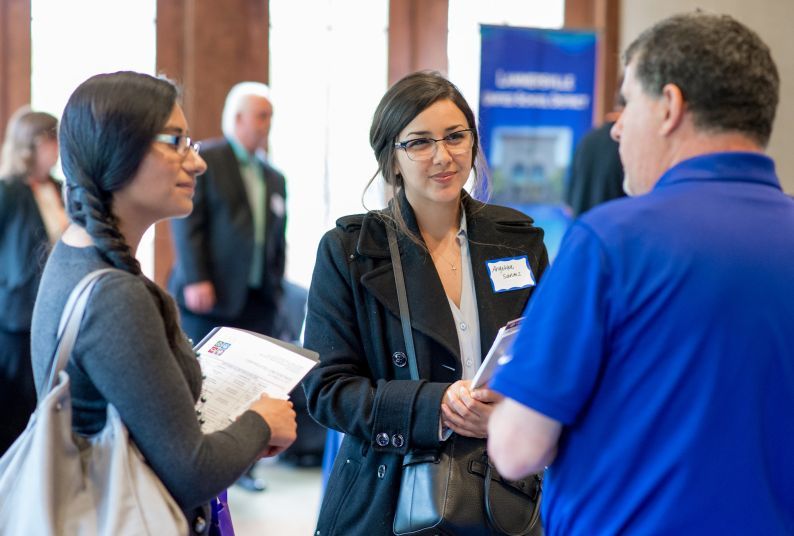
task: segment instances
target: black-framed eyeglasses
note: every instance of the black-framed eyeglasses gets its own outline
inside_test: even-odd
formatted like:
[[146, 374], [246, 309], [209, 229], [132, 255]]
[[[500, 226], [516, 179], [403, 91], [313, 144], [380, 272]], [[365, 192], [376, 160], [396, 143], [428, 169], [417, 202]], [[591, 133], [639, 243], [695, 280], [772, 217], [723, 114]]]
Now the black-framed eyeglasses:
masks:
[[185, 157], [189, 150], [193, 150], [198, 155], [201, 146], [198, 142], [194, 142], [191, 138], [185, 135], [178, 135], [161, 133], [155, 136], [155, 141], [165, 143], [172, 146], [180, 156]]
[[463, 154], [472, 149], [474, 138], [474, 130], [470, 128], [453, 132], [440, 139], [428, 138], [418, 138], [394, 143], [395, 148], [404, 150], [409, 158], [414, 161], [424, 161], [433, 158], [436, 153], [438, 142], [443, 142], [446, 149], [450, 154], [455, 155]]

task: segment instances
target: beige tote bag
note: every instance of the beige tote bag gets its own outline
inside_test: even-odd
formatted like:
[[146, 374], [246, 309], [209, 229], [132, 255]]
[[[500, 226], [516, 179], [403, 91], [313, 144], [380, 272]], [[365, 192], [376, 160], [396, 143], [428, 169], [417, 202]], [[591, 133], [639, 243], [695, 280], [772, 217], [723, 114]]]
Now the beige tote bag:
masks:
[[73, 291], [62, 314], [58, 347], [48, 382], [39, 397], [39, 403], [24, 432], [0, 460], [0, 536], [79, 536], [188, 535], [187, 522], [179, 507], [129, 438], [128, 433], [113, 405], [107, 406], [107, 421], [102, 431], [92, 437], [80, 437], [73, 433], [69, 375], [64, 370], [75, 341], [90, 292], [100, 277], [112, 269], [103, 269], [85, 276]]

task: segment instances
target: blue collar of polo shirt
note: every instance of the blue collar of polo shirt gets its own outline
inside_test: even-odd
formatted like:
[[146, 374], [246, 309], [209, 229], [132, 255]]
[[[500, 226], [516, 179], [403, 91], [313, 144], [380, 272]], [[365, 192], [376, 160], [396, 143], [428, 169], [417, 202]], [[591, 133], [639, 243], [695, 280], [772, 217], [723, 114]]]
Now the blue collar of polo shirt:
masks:
[[775, 164], [773, 160], [764, 154], [753, 152], [718, 152], [699, 156], [684, 160], [667, 170], [655, 185], [654, 189], [682, 182], [691, 181], [717, 180], [725, 182], [755, 182], [781, 189], [780, 183], [775, 171]]

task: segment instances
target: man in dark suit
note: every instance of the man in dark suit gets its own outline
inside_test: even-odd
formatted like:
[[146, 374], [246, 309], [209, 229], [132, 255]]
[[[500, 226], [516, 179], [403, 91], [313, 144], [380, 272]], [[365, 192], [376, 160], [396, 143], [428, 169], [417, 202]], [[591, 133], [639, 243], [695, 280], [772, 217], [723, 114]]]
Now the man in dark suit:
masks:
[[271, 335], [281, 295], [285, 261], [286, 194], [284, 176], [268, 164], [257, 149], [266, 145], [272, 114], [268, 86], [255, 82], [243, 82], [233, 87], [227, 97], [223, 113], [223, 137], [202, 143], [201, 155], [207, 164], [207, 172], [197, 180], [193, 211], [187, 218], [171, 222], [177, 259], [169, 283], [169, 290], [175, 297], [179, 306], [184, 330], [196, 343], [213, 327], [222, 325], [243, 328]]
[[[185, 219], [171, 221], [177, 260], [168, 285], [179, 306], [183, 330], [197, 343], [215, 326], [237, 327], [275, 336], [276, 317], [281, 297], [285, 264], [286, 194], [284, 177], [267, 162], [261, 151], [267, 144], [273, 110], [267, 85], [256, 82], [243, 82], [234, 86], [227, 95], [222, 118], [223, 137], [202, 143], [201, 155], [207, 164], [207, 171], [197, 180], [193, 212]], [[265, 490], [263, 479], [254, 476], [251, 468], [237, 483], [252, 491]]]

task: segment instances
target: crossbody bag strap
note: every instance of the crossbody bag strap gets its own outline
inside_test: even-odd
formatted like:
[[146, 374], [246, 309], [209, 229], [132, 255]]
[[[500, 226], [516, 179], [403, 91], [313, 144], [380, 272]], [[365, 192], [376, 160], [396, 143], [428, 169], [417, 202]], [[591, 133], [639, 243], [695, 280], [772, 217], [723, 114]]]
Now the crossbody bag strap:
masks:
[[37, 397], [41, 401], [51, 391], [60, 371], [65, 369], [72, 351], [91, 292], [101, 276], [117, 269], [111, 268], [106, 268], [93, 271], [82, 278], [72, 291], [63, 310], [58, 327], [56, 348], [53, 353], [47, 382], [43, 385]]
[[393, 228], [386, 222], [386, 229], [396, 285], [402, 327], [411, 378], [415, 380], [419, 380], [418, 366], [415, 351], [410, 321], [410, 316], [401, 260], [396, 235]]

